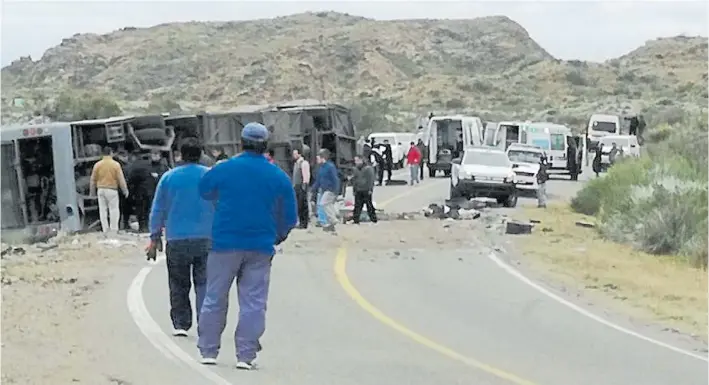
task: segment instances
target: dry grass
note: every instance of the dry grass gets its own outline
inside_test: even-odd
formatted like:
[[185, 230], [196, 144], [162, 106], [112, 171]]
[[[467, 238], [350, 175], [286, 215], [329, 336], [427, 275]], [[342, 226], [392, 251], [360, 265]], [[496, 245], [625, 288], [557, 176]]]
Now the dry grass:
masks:
[[575, 225], [577, 221], [593, 222], [594, 218], [574, 213], [565, 204], [542, 209], [524, 207], [517, 216], [542, 221], [536, 226], [535, 235], [518, 239], [517, 246], [532, 261], [532, 268], [549, 272], [557, 279], [580, 288], [600, 297], [613, 299], [609, 305], [620, 310], [631, 310], [634, 316], [645, 318], [697, 335], [706, 340], [707, 336], [707, 272], [690, 267], [686, 261], [671, 256], [660, 257], [633, 250], [630, 246], [618, 244], [603, 240], [593, 228], [586, 228]]

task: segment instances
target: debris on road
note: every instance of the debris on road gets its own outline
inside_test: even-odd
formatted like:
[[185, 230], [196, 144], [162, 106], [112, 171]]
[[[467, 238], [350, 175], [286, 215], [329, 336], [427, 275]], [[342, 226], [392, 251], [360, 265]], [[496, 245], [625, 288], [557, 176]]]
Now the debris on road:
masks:
[[515, 235], [524, 234], [531, 234], [533, 226], [534, 225], [530, 223], [526, 223], [518, 221], [506, 221], [506, 234], [511, 234]]
[[595, 226], [595, 224], [590, 222], [582, 221], [576, 221], [575, 224], [577, 226], [587, 228], [594, 228]]

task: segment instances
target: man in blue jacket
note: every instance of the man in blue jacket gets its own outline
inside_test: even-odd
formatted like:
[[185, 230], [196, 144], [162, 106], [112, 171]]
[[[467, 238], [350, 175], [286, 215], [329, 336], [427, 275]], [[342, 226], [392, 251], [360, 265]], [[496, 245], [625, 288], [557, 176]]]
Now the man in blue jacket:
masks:
[[317, 173], [315, 182], [312, 187], [312, 192], [318, 192], [318, 205], [321, 206], [326, 218], [326, 223], [322, 223], [324, 231], [335, 232], [335, 226], [338, 221], [337, 211], [335, 207], [336, 198], [340, 192], [340, 181], [337, 170], [334, 164], [331, 160], [331, 154], [329, 150], [325, 149], [321, 149], [315, 158], [320, 166]]
[[199, 310], [203, 301], [206, 283], [206, 268], [214, 209], [212, 203], [202, 199], [199, 192], [198, 184], [209, 168], [198, 164], [201, 153], [201, 146], [197, 138], [186, 138], [181, 144], [181, 152], [184, 164], [166, 172], [159, 180], [149, 216], [149, 225], [151, 241], [147, 251], [149, 258], [154, 258], [164, 227], [166, 232], [166, 257], [171, 308], [170, 313], [175, 336], [187, 336], [187, 332], [192, 326], [192, 309], [190, 301], [190, 293], [193, 280], [196, 299], [196, 310], [199, 320]]
[[212, 200], [216, 206], [212, 232], [212, 248], [208, 257], [206, 294], [201, 310], [198, 347], [202, 356], [202, 364], [215, 364], [220, 348], [221, 336], [226, 324], [229, 290], [236, 278], [239, 306], [239, 318], [235, 333], [238, 369], [250, 370], [261, 347], [259, 340], [265, 331], [265, 316], [272, 259], [275, 251], [274, 246], [283, 242], [297, 223], [297, 207], [295, 195], [290, 179], [277, 165], [271, 164], [263, 155], [267, 149], [269, 133], [265, 126], [258, 123], [249, 123], [243, 129], [241, 134], [243, 153], [217, 164], [208, 171], [199, 184], [200, 193], [205, 199]]

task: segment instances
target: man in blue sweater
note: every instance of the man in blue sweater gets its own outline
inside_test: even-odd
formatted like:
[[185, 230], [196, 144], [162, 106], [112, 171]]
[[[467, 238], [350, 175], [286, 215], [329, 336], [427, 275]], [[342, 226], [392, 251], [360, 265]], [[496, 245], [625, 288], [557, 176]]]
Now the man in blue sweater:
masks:
[[331, 155], [330, 151], [326, 149], [321, 149], [318, 153], [316, 159], [320, 166], [317, 172], [315, 183], [312, 186], [312, 191], [318, 193], [318, 203], [325, 215], [326, 223], [322, 223], [324, 231], [335, 232], [335, 226], [338, 221], [337, 211], [335, 207], [336, 198], [340, 192], [340, 181], [337, 170], [334, 164], [330, 159]]
[[269, 134], [267, 128], [258, 123], [248, 123], [242, 131], [241, 138], [244, 152], [240, 155], [217, 164], [202, 178], [199, 187], [202, 197], [214, 201], [216, 208], [212, 231], [212, 248], [208, 258], [206, 295], [201, 310], [198, 347], [202, 356], [202, 364], [215, 364], [220, 348], [221, 336], [226, 324], [229, 291], [236, 278], [239, 306], [239, 319], [235, 334], [235, 342], [237, 350], [237, 368], [250, 370], [261, 347], [259, 340], [265, 331], [265, 316], [274, 246], [283, 242], [297, 223], [297, 207], [295, 194], [288, 176], [276, 165], [270, 163], [263, 155], [267, 148]]
[[149, 218], [151, 242], [148, 248], [148, 253], [154, 256], [164, 227], [166, 232], [166, 257], [171, 308], [170, 313], [175, 336], [187, 336], [187, 332], [192, 326], [192, 309], [190, 301], [190, 293], [193, 281], [196, 299], [196, 310], [199, 320], [199, 312], [204, 296], [206, 284], [206, 268], [214, 209], [212, 203], [202, 199], [199, 192], [199, 182], [209, 169], [198, 164], [201, 153], [201, 146], [197, 138], [186, 138], [181, 144], [181, 152], [184, 164], [166, 172], [159, 180], [153, 200]]

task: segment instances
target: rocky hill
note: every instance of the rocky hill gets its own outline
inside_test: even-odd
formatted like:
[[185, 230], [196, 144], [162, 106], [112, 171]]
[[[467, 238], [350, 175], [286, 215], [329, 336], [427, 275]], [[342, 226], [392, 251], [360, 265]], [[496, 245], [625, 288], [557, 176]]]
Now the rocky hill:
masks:
[[489, 119], [514, 118], [544, 118], [577, 124], [594, 111], [625, 112], [662, 106], [694, 107], [707, 106], [707, 39], [703, 37], [675, 37], [655, 40], [622, 57], [603, 63], [557, 60], [536, 43], [522, 26], [502, 15], [468, 20], [421, 20], [379, 21], [332, 12], [319, 12], [255, 21], [164, 24], [145, 29], [125, 28], [105, 35], [81, 34], [63, 40], [61, 44], [48, 50], [38, 62], [25, 57], [2, 69], [2, 97], [6, 108], [14, 98], [25, 98], [25, 109], [38, 107], [66, 88], [100, 90], [112, 95], [127, 111], [138, 110], [157, 98], [174, 100], [187, 109], [227, 110], [235, 105], [264, 103], [287, 99], [325, 98], [350, 104], [404, 126], [412, 123], [413, 118], [430, 110], [478, 113]]

